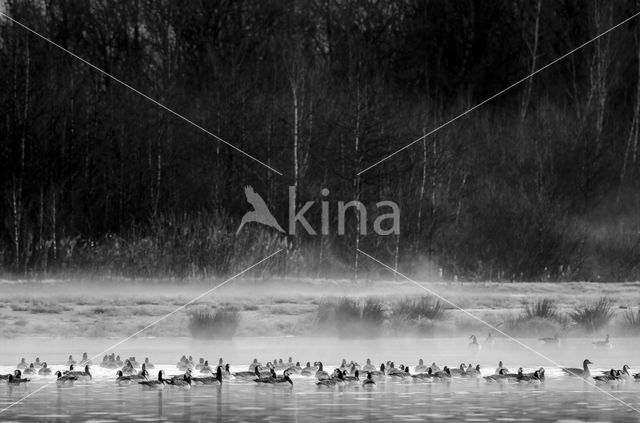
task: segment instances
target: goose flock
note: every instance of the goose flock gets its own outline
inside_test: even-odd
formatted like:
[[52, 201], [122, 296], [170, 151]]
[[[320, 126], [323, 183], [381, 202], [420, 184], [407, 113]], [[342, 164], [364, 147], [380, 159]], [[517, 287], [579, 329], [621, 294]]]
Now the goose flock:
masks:
[[[342, 359], [341, 364], [328, 371], [322, 362], [308, 362], [303, 366], [289, 357], [287, 361], [277, 360], [263, 364], [255, 358], [245, 371], [232, 371], [230, 364], [219, 358], [217, 365], [212, 366], [203, 357], [197, 362], [190, 356], [183, 355], [175, 366], [180, 374], [167, 375], [163, 369], [158, 370], [156, 378], [148, 372], [156, 367], [147, 357], [140, 363], [133, 357], [122, 359], [114, 353], [104, 357], [99, 366], [104, 369], [114, 369], [114, 382], [121, 385], [135, 385], [145, 389], [163, 389], [167, 386], [186, 389], [199, 385], [222, 385], [225, 380], [243, 381], [260, 385], [274, 385], [293, 386], [295, 377], [299, 380], [312, 380], [320, 389], [355, 384], [368, 388], [374, 388], [377, 382], [385, 380], [401, 380], [419, 383], [448, 383], [457, 379], [477, 380], [487, 383], [545, 383], [545, 369], [541, 367], [531, 372], [525, 372], [521, 366], [515, 371], [510, 371], [501, 360], [493, 372], [488, 372], [479, 365], [462, 363], [458, 366], [440, 366], [433, 362], [428, 365], [420, 358], [415, 366], [401, 364], [397, 366], [390, 360], [375, 367], [369, 358], [363, 366], [352, 360]], [[54, 371], [38, 357], [30, 364], [22, 357], [13, 373], [0, 375], [0, 379], [13, 386], [30, 382], [32, 378], [68, 386], [79, 380], [91, 381], [93, 377], [91, 370], [92, 363], [85, 352], [82, 360], [76, 362], [71, 355], [63, 367]], [[617, 385], [628, 382], [640, 382], [640, 373], [633, 373], [629, 365], [592, 374], [589, 366], [594, 364], [586, 358], [580, 367], [559, 369], [568, 377], [580, 378], [595, 384]], [[472, 337], [470, 348], [479, 348], [477, 337]]]

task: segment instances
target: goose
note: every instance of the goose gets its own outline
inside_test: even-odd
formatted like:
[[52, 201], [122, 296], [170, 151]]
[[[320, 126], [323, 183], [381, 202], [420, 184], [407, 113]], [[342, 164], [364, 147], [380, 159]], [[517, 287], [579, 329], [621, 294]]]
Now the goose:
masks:
[[136, 368], [140, 366], [139, 361], [138, 363], [135, 356], [133, 356], [129, 358], [129, 360], [131, 364], [134, 368]]
[[144, 365], [145, 365], [147, 369], [153, 369], [156, 367], [150, 362], [148, 357], [145, 357]]
[[450, 374], [453, 376], [461, 376], [465, 374], [466, 372], [467, 366], [463, 363], [461, 363], [459, 367], [460, 368], [450, 369]]
[[589, 364], [593, 364], [590, 360], [586, 359], [583, 362], [583, 367], [582, 369], [576, 368], [562, 368], [561, 370], [567, 374], [574, 376], [586, 378], [590, 377], [591, 374], [588, 366]]
[[605, 384], [616, 385], [624, 381], [622, 379], [620, 376], [620, 371], [618, 371], [611, 369], [607, 375], [601, 375], [593, 377], [593, 378], [597, 384]]
[[333, 387], [337, 385], [337, 384], [341, 384], [344, 383], [344, 377], [343, 373], [340, 369], [336, 369], [336, 376], [326, 379], [319, 380], [316, 384], [317, 386], [322, 387]]
[[449, 381], [451, 378], [451, 374], [450, 369], [446, 366], [444, 366], [443, 370], [433, 373], [433, 377], [434, 381]]
[[76, 363], [77, 362], [73, 359], [72, 355], [69, 355], [69, 356], [68, 360], [66, 364], [69, 365], [75, 365]]
[[27, 375], [33, 375], [37, 373], [33, 363], [31, 363], [29, 367], [24, 370], [24, 374]]
[[362, 386], [365, 387], [372, 387], [376, 384], [374, 380], [373, 381], [371, 372], [369, 372], [367, 373], [367, 377], [364, 381], [363, 379]]
[[347, 363], [346, 359], [343, 358], [341, 364], [339, 368], [342, 370], [345, 370], [349, 368], [349, 367]]
[[115, 362], [118, 367], [124, 366], [122, 365], [124, 364], [119, 355], [117, 355], [115, 359]]
[[16, 366], [17, 369], [24, 369], [28, 368], [28, 364], [26, 363], [25, 358], [22, 358], [21, 360]]
[[439, 366], [434, 362], [432, 362], [432, 364], [430, 366], [431, 370], [434, 372], [440, 371], [441, 370]]
[[320, 380], [328, 379], [329, 378], [329, 374], [323, 369], [323, 364], [322, 362], [318, 362], [318, 369], [316, 373], [315, 372], [315, 377]]
[[471, 365], [466, 370], [461, 376], [463, 377], [476, 378], [480, 378], [481, 376], [480, 367], [479, 363], [474, 369]]
[[488, 382], [500, 382], [507, 381], [508, 377], [508, 372], [506, 369], [502, 368], [494, 375], [485, 376], [484, 379]]
[[192, 371], [188, 370], [187, 371], [181, 378], [179, 377], [173, 378], [166, 381], [167, 384], [174, 386], [179, 388], [188, 389], [191, 387], [191, 372]]
[[[624, 364], [622, 368], [623, 369], [613, 369], [620, 374], [618, 375], [623, 379], [631, 379], [632, 377], [629, 372], [630, 368], [630, 366], [626, 364]], [[610, 371], [604, 371], [603, 370], [602, 375], [610, 375]]]
[[494, 339], [491, 332], [489, 332], [484, 342], [485, 342], [485, 344], [490, 346], [494, 345]]
[[351, 360], [349, 364], [350, 369], [351, 368], [355, 368], [357, 370], [361, 370], [361, 366], [358, 363]]
[[307, 362], [305, 368], [303, 368], [300, 374], [303, 376], [310, 376], [314, 375], [317, 370], [309, 364], [311, 363], [309, 362]]
[[158, 374], [158, 376], [157, 380], [147, 380], [138, 382], [143, 388], [150, 389], [163, 389], [166, 382], [164, 378], [163, 379], [164, 371], [160, 370]]
[[505, 370], [504, 374], [509, 373], [509, 370], [505, 367], [503, 366], [503, 362], [501, 361], [499, 361], [498, 366], [495, 371], [496, 376], [497, 375], [502, 373], [500, 372], [503, 370]]
[[8, 383], [12, 384], [16, 384], [25, 383], [30, 381], [30, 379], [24, 378], [22, 378], [22, 374], [20, 370], [15, 370], [14, 374], [8, 376]]
[[36, 359], [34, 363], [34, 366], [37, 368], [43, 367], [42, 366], [43, 363], [41, 362], [39, 357], [36, 357]]
[[55, 372], [56, 377], [57, 375], [56, 383], [61, 384], [72, 384], [77, 380], [78, 380], [77, 376], [69, 374], [64, 374], [64, 375], [59, 371]]
[[518, 375], [516, 380], [519, 382], [538, 382], [540, 381], [539, 370], [537, 370], [531, 374], [525, 374], [524, 375], [523, 370], [521, 366], [518, 370]]
[[[199, 370], [203, 367], [205, 362], [204, 358], [200, 358], [198, 363], [195, 366], [195, 370]], [[207, 362], [208, 364], [208, 361]]]
[[125, 363], [121, 370], [122, 371], [124, 375], [131, 375], [136, 374], [136, 371], [131, 362], [127, 359], [125, 362]]
[[427, 368], [426, 372], [417, 373], [410, 376], [414, 379], [412, 380], [428, 380], [432, 378], [433, 377], [432, 370], [429, 368]]
[[419, 362], [418, 365], [414, 368], [414, 372], [419, 373], [423, 373], [427, 371], [427, 367], [428, 366], [424, 365], [424, 362], [422, 358], [418, 360], [420, 361]]
[[399, 368], [395, 368], [393, 364], [393, 362], [387, 372], [387, 376], [394, 377], [404, 377], [405, 375], [404, 365], [401, 364]]
[[368, 372], [375, 371], [376, 369], [376, 367], [375, 366], [371, 364], [371, 360], [368, 358], [367, 357], [366, 363], [362, 368], [362, 370]]
[[353, 375], [347, 375], [343, 374], [343, 380], [345, 380], [347, 382], [358, 382], [360, 381], [359, 376], [359, 370], [356, 369]]
[[84, 371], [77, 371], [73, 369], [73, 365], [71, 365], [69, 371], [64, 374], [66, 374], [75, 375], [79, 380], [83, 380], [87, 379], [91, 380], [92, 376], [89, 370], [89, 365], [85, 365]]
[[604, 340], [592, 342], [593, 345], [597, 348], [601, 348], [610, 349], [613, 347], [610, 341], [610, 337], [609, 334], [607, 334]]
[[371, 371], [370, 373], [374, 376], [380, 378], [382, 378], [386, 376], [386, 368], [384, 363], [381, 363], [379, 370]]
[[260, 379], [261, 375], [258, 365], [257, 367], [256, 365], [252, 371], [248, 371], [238, 372], [233, 373], [233, 376], [237, 378], [252, 378], [256, 377]]
[[475, 335], [470, 335], [469, 339], [471, 339], [471, 341], [469, 344], [469, 348], [477, 351], [481, 349], [481, 345], [478, 343], [477, 338]]
[[89, 353], [85, 352], [83, 353], [83, 357], [79, 364], [79, 365], [83, 366], [92, 364], [92, 361], [88, 358], [88, 354]]
[[10, 375], [12, 374], [0, 374], [0, 380], [8, 380]]
[[51, 370], [51, 369], [47, 367], [47, 363], [43, 361], [42, 366], [38, 371], [38, 374], [41, 375], [50, 375], [52, 371]]
[[300, 362], [296, 362], [295, 365], [293, 365], [287, 368], [286, 370], [288, 370], [290, 374], [301, 374], [302, 370], [303, 370], [300, 364]]
[[148, 371], [147, 370], [145, 362], [144, 364], [143, 362], [141, 370], [137, 373], [137, 376], [141, 376], [145, 378], [146, 379], [149, 375]]
[[636, 382], [640, 382], [640, 373], [633, 374], [633, 378]]
[[116, 374], [117, 375], [116, 382], [116, 383], [123, 384], [131, 383], [135, 381], [147, 380], [147, 376], [139, 374], [135, 375], [124, 375], [122, 371], [120, 369]]
[[[221, 368], [221, 376], [225, 379], [229, 379], [231, 376], [230, 368], [230, 364], [228, 363], [226, 363], [223, 368], [222, 365], [216, 366]], [[217, 367], [216, 370], [217, 372]]]
[[286, 371], [284, 372], [283, 376], [276, 376], [275, 369], [271, 368], [271, 375], [268, 377], [255, 379], [254, 381], [258, 383], [270, 384], [274, 384], [289, 383], [293, 387], [293, 382]]
[[[223, 375], [222, 366], [217, 366], [215, 376], [201, 377], [195, 377], [191, 378], [192, 383], [197, 384], [211, 384], [216, 383], [222, 386]], [[226, 365], [229, 366], [229, 364]]]
[[254, 358], [253, 362], [250, 365], [248, 370], [249, 372], [253, 372], [255, 368], [256, 367], [260, 367], [263, 365], [259, 362], [258, 362], [257, 358]]
[[207, 359], [200, 368], [200, 373], [212, 373], [211, 366], [210, 368], [209, 364]]
[[540, 338], [538, 339], [544, 343], [544, 344], [553, 345], [558, 345], [560, 342], [558, 335], [559, 334], [556, 334], [552, 337], [546, 337]]

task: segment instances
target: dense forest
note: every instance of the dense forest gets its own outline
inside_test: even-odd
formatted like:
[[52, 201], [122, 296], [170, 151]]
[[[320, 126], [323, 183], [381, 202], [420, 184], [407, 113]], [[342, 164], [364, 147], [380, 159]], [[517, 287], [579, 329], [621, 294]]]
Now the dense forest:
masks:
[[[258, 268], [261, 275], [364, 278], [380, 276], [380, 266], [356, 254], [356, 247], [409, 274], [470, 280], [637, 280], [640, 276], [640, 154], [640, 20], [630, 21], [447, 126], [365, 172], [359, 172], [640, 10], [640, 1], [574, 0], [406, 0], [390, 1], [368, 0], [89, 0], [0, 0], [0, 11], [219, 137], [214, 137], [1, 15], [0, 21], [0, 265], [5, 277], [82, 274], [147, 277], [194, 277], [233, 274], [281, 247], [286, 251]], [[243, 214], [250, 209], [243, 191], [248, 184], [260, 193], [284, 227], [288, 221], [289, 187], [294, 187], [296, 205], [317, 201], [306, 217], [320, 228], [320, 200], [329, 201], [330, 234], [290, 236], [254, 223], [235, 234]], [[400, 235], [359, 234], [360, 215], [350, 210], [345, 236], [336, 233], [336, 202], [360, 200], [374, 216], [376, 201], [394, 200], [401, 208]], [[254, 162], [227, 142], [260, 160]]]

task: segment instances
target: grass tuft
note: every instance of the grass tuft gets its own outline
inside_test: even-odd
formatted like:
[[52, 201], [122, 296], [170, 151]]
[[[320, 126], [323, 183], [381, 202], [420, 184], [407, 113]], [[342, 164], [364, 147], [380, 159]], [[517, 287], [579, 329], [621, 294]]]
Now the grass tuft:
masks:
[[240, 314], [237, 310], [229, 308], [215, 310], [207, 308], [199, 308], [188, 313], [189, 322], [188, 327], [193, 338], [204, 339], [213, 339], [217, 338], [230, 339], [236, 332], [240, 322]]
[[606, 297], [603, 297], [594, 303], [581, 306], [576, 306], [569, 314], [570, 318], [578, 325], [590, 332], [596, 331], [603, 328], [605, 326], [610, 322], [614, 315], [614, 300]]

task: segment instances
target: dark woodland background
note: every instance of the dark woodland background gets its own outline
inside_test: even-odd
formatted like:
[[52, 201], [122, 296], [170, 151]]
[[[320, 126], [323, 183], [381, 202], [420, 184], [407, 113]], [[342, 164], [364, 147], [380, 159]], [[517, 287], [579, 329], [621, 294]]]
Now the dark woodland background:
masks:
[[[262, 265], [262, 274], [332, 277], [378, 276], [379, 266], [355, 254], [356, 246], [405, 272], [464, 279], [523, 280], [637, 280], [640, 276], [640, 211], [638, 141], [640, 129], [640, 22], [635, 19], [446, 128], [358, 177], [357, 172], [640, 10], [639, 1], [515, 0], [414, 0], [380, 1], [302, 0], [188, 1], [150, 0], [32, 1], [2, 0], [0, 10], [284, 173], [280, 177], [0, 16], [0, 264], [6, 277], [85, 274], [149, 277], [195, 277], [236, 273], [280, 247], [287, 253]], [[235, 236], [240, 219], [249, 208], [242, 188], [253, 184], [286, 228], [288, 186], [295, 186], [298, 204], [319, 199], [322, 187], [330, 188], [332, 235], [286, 237], [254, 223]], [[359, 199], [369, 207], [370, 233], [377, 200], [396, 200], [402, 211], [400, 236], [356, 235], [356, 214], [351, 210], [347, 236], [336, 236], [337, 201]], [[319, 203], [308, 214], [314, 227], [320, 228]]]

